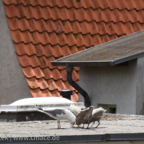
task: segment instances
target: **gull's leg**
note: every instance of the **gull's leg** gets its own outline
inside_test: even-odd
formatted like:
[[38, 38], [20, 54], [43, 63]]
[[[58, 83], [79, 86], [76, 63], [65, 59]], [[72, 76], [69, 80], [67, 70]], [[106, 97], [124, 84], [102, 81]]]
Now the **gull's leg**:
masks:
[[61, 129], [61, 124], [59, 119], [59, 126]]
[[77, 128], [80, 128], [80, 125], [78, 125]]
[[99, 120], [98, 123], [96, 127], [94, 128], [97, 128], [100, 124]]
[[88, 124], [87, 129], [89, 129], [89, 127], [90, 121], [88, 119]]
[[59, 128], [59, 121], [57, 119], [57, 128]]
[[91, 127], [96, 123], [94, 121]]
[[60, 124], [60, 120], [57, 120], [58, 129], [61, 128]]
[[88, 130], [89, 128], [89, 122], [87, 128]]
[[74, 124], [72, 124], [71, 128], [74, 128]]

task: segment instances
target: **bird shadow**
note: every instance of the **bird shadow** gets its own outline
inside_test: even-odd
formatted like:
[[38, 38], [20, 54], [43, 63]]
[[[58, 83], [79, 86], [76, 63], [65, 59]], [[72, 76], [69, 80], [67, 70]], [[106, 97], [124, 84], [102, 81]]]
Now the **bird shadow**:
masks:
[[[96, 127], [88, 128], [76, 127], [71, 128], [74, 129], [80, 129], [91, 130], [102, 129], [106, 127], [102, 127], [94, 128]], [[69, 128], [50, 128], [50, 130], [64, 130]]]
[[107, 127], [99, 127], [95, 128], [97, 127], [93, 127], [88, 129], [102, 129]]
[[80, 127], [74, 127], [71, 129], [83, 129]]
[[97, 127], [87, 128], [77, 127], [73, 127], [73, 129], [85, 129], [89, 130], [100, 129], [107, 128], [105, 127], [101, 127], [95, 128]]
[[65, 129], [67, 128], [49, 128], [52, 130], [60, 130]]

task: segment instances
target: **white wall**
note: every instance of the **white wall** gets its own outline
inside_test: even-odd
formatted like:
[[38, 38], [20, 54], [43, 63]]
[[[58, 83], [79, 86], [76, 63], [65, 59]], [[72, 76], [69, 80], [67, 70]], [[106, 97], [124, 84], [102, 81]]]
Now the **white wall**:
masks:
[[137, 94], [136, 92], [137, 97], [136, 104], [136, 114], [139, 114], [144, 115], [144, 57], [142, 57], [138, 59], [137, 62], [137, 78], [136, 76], [137, 83], [136, 90]]
[[[105, 104], [116, 104], [117, 106], [117, 113], [124, 114], [136, 114], [136, 66], [137, 60], [132, 60], [134, 61], [130, 61], [128, 66], [107, 67], [81, 67], [80, 70], [80, 85], [89, 95], [91, 99], [92, 105], [97, 106], [98, 103]], [[82, 97], [80, 97], [80, 101], [82, 101]]]
[[6, 19], [6, 17], [3, 5], [3, 1], [1, 0], [0, 1], [0, 104], [8, 104], [18, 99], [28, 97], [32, 97], [26, 81], [23, 73], [17, 58], [10, 34], [10, 33]]

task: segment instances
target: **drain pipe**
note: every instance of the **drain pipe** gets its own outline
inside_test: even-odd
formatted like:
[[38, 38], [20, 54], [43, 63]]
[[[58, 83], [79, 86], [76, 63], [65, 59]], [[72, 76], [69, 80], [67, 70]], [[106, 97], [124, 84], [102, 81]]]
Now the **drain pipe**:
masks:
[[67, 79], [70, 85], [76, 89], [84, 98], [84, 103], [86, 107], [92, 106], [91, 105], [91, 103], [90, 98], [86, 91], [83, 90], [79, 85], [74, 82], [72, 78], [73, 66], [71, 66], [67, 64], [66, 66], [67, 74]]

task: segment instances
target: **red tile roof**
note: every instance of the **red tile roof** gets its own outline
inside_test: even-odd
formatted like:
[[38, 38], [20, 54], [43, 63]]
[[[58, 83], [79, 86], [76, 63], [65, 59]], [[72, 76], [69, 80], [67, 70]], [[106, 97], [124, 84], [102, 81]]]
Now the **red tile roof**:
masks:
[[[117, 38], [144, 29], [144, 0], [3, 0], [9, 27], [16, 52], [18, 58], [25, 76], [31, 92], [34, 97], [45, 96], [58, 96], [60, 95], [58, 91], [64, 89], [73, 89], [68, 83], [66, 78], [66, 74], [65, 67], [54, 67], [50, 62], [62, 57], [85, 49]], [[75, 82], [78, 82], [78, 69], [75, 69], [73, 74]], [[77, 93], [75, 90], [74, 92], [72, 100], [77, 102], [78, 98]]]

